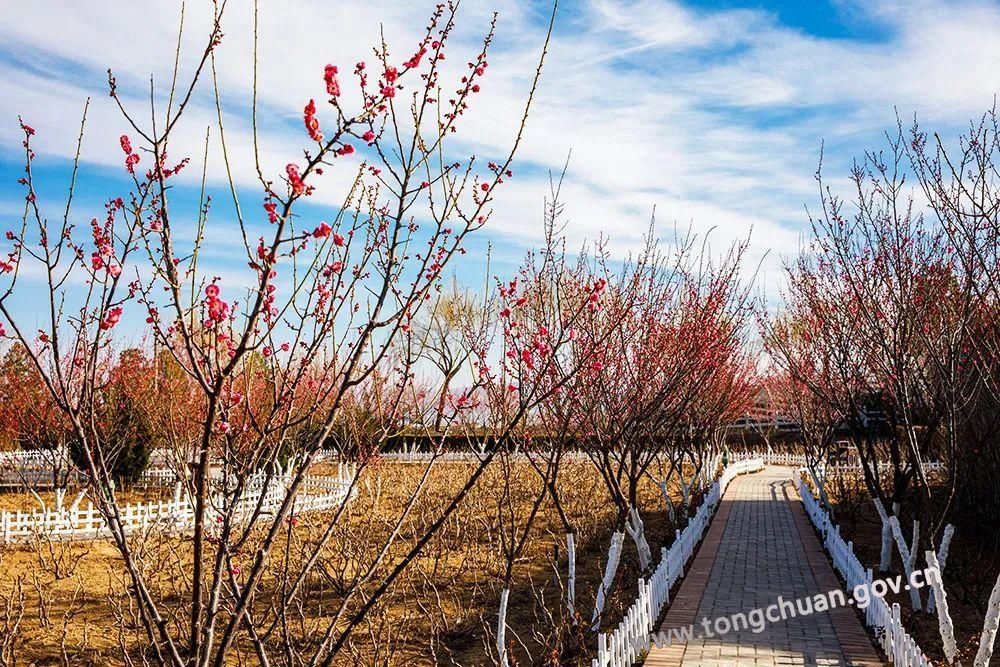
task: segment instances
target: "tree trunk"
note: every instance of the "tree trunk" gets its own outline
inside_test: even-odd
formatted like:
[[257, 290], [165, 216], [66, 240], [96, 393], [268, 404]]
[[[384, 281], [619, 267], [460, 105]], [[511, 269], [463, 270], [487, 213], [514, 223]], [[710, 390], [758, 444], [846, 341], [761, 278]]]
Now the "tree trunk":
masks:
[[832, 509], [829, 499], [825, 489], [825, 477], [821, 480], [820, 476], [816, 474], [815, 466], [808, 466], [809, 473], [818, 492], [823, 506], [829, 510]]
[[497, 626], [497, 640], [498, 662], [501, 667], [508, 667], [508, 660], [505, 637], [506, 627], [506, 620], [508, 601], [510, 589], [506, 587], [502, 593], [500, 601]]
[[910, 571], [912, 572], [916, 566], [918, 558], [918, 553], [920, 538], [920, 523], [918, 520], [914, 520], [913, 525], [912, 540], [909, 546], [910, 556]]
[[669, 496], [668, 485], [668, 480], [664, 478], [658, 485], [661, 491], [663, 497], [668, 518], [672, 525], [676, 525], [676, 516], [672, 501]]
[[680, 472], [679, 476], [683, 503], [685, 512], [684, 514], [685, 524], [686, 524], [690, 507], [691, 500], [690, 495], [690, 487], [685, 481], [683, 472]]
[[600, 619], [618, 568], [624, 539], [624, 532], [616, 531], [612, 537], [603, 579], [598, 590], [592, 621], [592, 628], [595, 632], [600, 629]]
[[974, 663], [974, 667], [988, 667], [993, 653], [994, 645], [1000, 623], [1000, 575], [990, 595], [986, 617], [978, 651]]
[[[936, 558], [938, 563], [937, 568], [943, 578], [943, 571], [946, 565], [950, 544], [955, 528], [951, 523], [945, 527]], [[936, 588], [932, 588], [929, 594], [927, 606], [927, 612], [934, 615], [936, 607]]]
[[636, 507], [630, 508], [628, 519], [625, 526], [626, 530], [636, 546], [639, 562], [640, 570], [643, 572], [647, 571], [651, 562], [651, 551], [644, 534], [644, 524]]
[[881, 543], [881, 548], [879, 568], [879, 572], [886, 572], [891, 568], [892, 552], [892, 532], [890, 527], [888, 515], [880, 498], [876, 496], [873, 500], [882, 522]]
[[[909, 580], [913, 570], [913, 560], [904, 538], [902, 534], [897, 516], [893, 516], [889, 519], [891, 528], [897, 544], [901, 557], [906, 577]], [[911, 601], [911, 605], [914, 611], [920, 611], [922, 608], [919, 589], [915, 586], [909, 586], [909, 593]], [[914, 535], [914, 546], [919, 537]]]
[[566, 601], [571, 621], [575, 625], [577, 615], [575, 605], [576, 562], [575, 535], [571, 532], [567, 532], [566, 536], [568, 560], [568, 575], [567, 582]]
[[943, 582], [940, 571], [943, 566], [938, 560], [933, 551], [928, 550], [925, 555], [928, 565], [936, 571], [929, 578], [932, 588], [929, 606], [933, 604], [936, 596], [937, 600], [939, 633], [942, 639], [942, 647], [949, 664], [953, 664], [957, 653], [957, 648], [954, 636], [954, 629], [948, 606], [946, 593], [943, 586]]

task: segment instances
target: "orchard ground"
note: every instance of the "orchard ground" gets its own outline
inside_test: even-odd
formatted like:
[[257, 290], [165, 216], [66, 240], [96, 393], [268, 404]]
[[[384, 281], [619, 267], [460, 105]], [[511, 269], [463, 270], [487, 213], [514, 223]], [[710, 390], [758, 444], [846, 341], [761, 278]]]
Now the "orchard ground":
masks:
[[[413, 566], [374, 611], [338, 664], [384, 665], [489, 664], [504, 565], [501, 545], [505, 505], [523, 519], [539, 490], [538, 476], [523, 463], [516, 463], [508, 490], [499, 470], [490, 470]], [[120, 557], [109, 541], [59, 542], [40, 540], [34, 543], [0, 550], [0, 599], [11, 601], [0, 612], [0, 635], [17, 648], [20, 663], [124, 664], [123, 651], [140, 663], [143, 640], [140, 620], [131, 613]], [[590, 664], [592, 639], [553, 615], [565, 615], [552, 547], [566, 544], [561, 523], [550, 503], [545, 503], [516, 572], [508, 619], [508, 635], [518, 664]], [[385, 460], [365, 472], [348, 514], [309, 580], [308, 591], [296, 621], [307, 628], [339, 602], [339, 593], [378, 545], [409, 497], [425, 465]], [[615, 518], [612, 505], [593, 501], [606, 493], [592, 463], [582, 461], [567, 464], [563, 508], [578, 531], [577, 574], [578, 605], [584, 614], [592, 608]], [[395, 550], [405, 549], [407, 536], [421, 533], [423, 524], [438, 515], [434, 508], [447, 501], [470, 470], [472, 464], [438, 461]], [[142, 562], [157, 590], [169, 601], [172, 588], [185, 578], [172, 575], [191, 565], [177, 557], [180, 538], [151, 534], [141, 539]], [[675, 528], [667, 521], [660, 490], [650, 481], [640, 489], [647, 536], [654, 548], [671, 540]], [[617, 587], [608, 604], [604, 627], [613, 627], [634, 597], [632, 582], [637, 577], [634, 547], [626, 544]], [[321, 532], [323, 515], [302, 514], [278, 549], [293, 560]], [[0, 493], [0, 508], [28, 509], [36, 502], [29, 494]], [[157, 491], [134, 491], [127, 497], [144, 500], [158, 495]], [[272, 590], [281, 583], [271, 576], [261, 590]], [[255, 604], [267, 606], [266, 591]], [[681, 493], [674, 487], [672, 496], [679, 505]], [[329, 472], [329, 466], [320, 464], [315, 472]], [[185, 599], [178, 589], [175, 600]], [[565, 553], [558, 554], [564, 567]]]

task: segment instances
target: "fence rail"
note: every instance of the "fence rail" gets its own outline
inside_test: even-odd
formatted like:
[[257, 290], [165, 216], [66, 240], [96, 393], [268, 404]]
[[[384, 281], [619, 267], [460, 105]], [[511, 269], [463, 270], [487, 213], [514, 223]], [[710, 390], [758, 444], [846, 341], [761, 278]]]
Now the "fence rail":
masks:
[[[74, 507], [58, 510], [0, 512], [0, 543], [7, 544], [26, 541], [38, 537], [61, 540], [93, 539], [111, 536], [110, 530], [101, 512], [89, 502], [86, 508]], [[182, 496], [179, 484], [172, 500], [132, 503], [119, 507], [119, 515], [127, 534], [154, 528], [168, 531], [185, 532], [193, 527], [195, 513], [194, 502]], [[263, 476], [247, 484], [247, 490], [234, 502], [228, 502], [221, 493], [213, 497], [209, 513], [212, 525], [227, 512], [240, 521], [271, 515], [278, 510], [286, 495], [286, 478], [272, 476], [269, 480]], [[293, 514], [334, 509], [346, 500], [353, 473], [342, 468], [336, 477], [307, 476], [301, 490], [295, 498]]]
[[66, 484], [81, 484], [86, 482], [88, 476], [73, 465], [67, 449], [55, 449], [21, 450], [0, 451], [0, 488], [11, 489], [15, 488], [40, 490], [53, 488]]
[[874, 578], [872, 569], [864, 567], [853, 551], [853, 542], [845, 542], [840, 533], [839, 527], [833, 523], [828, 513], [820, 504], [800, 475], [796, 475], [795, 482], [809, 518], [821, 536], [823, 544], [837, 570], [845, 581], [849, 591], [861, 586], [868, 590], [869, 605], [864, 609], [864, 623], [873, 630], [890, 662], [903, 667], [930, 667], [931, 663], [911, 636], [905, 631], [900, 616], [900, 607], [898, 603], [889, 604], [885, 599], [872, 595], [871, 588]]
[[[784, 466], [802, 468], [808, 467], [809, 461], [805, 454], [797, 454], [769, 451], [752, 451], [734, 455], [735, 459], [760, 458], [768, 465]], [[861, 472], [863, 468], [859, 460], [846, 463], [825, 464], [821, 466], [829, 473]], [[925, 472], [939, 472], [945, 469], [941, 462], [927, 462], [922, 464]], [[880, 472], [890, 472], [893, 468], [892, 463], [881, 463], [877, 465]]]
[[659, 564], [648, 580], [640, 578], [638, 596], [617, 628], [610, 632], [598, 634], [598, 655], [592, 662], [592, 667], [629, 667], [650, 648], [650, 634], [664, 607], [669, 601], [669, 592], [675, 583], [683, 577], [684, 567], [704, 534], [730, 482], [738, 475], [761, 470], [765, 464], [762, 458], [740, 460], [726, 467], [719, 479], [713, 483], [695, 515], [684, 529], [676, 532], [675, 542], [669, 548], [663, 547]]
[[[378, 455], [380, 459], [404, 463], [425, 463], [434, 459], [445, 462], [458, 461], [466, 461], [479, 462], [488, 455], [489, 451], [448, 451], [435, 453], [424, 451], [413, 451], [383, 452]], [[589, 460], [588, 453], [581, 451], [566, 451], [561, 456], [562, 460]], [[526, 457], [525, 452], [515, 452], [510, 455], [517, 459]]]

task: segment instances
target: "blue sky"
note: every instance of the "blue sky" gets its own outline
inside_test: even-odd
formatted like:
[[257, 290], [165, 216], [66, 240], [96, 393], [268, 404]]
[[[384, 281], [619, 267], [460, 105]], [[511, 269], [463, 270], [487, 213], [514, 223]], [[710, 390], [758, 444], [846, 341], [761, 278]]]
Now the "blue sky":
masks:
[[[637, 248], [655, 206], [660, 235], [670, 237], [675, 226], [711, 234], [718, 249], [751, 233], [751, 260], [763, 262], [763, 284], [773, 298], [782, 258], [796, 252], [807, 226], [804, 205], [816, 206], [815, 172], [821, 142], [826, 142], [826, 171], [835, 187], [841, 186], [852, 157], [883, 144], [882, 132], [894, 126], [896, 109], [907, 122], [916, 113], [926, 126], [954, 139], [966, 123], [991, 105], [1000, 83], [1000, 4], [980, 2], [787, 2], [624, 0], [563, 0], [551, 52], [512, 181], [499, 195], [489, 230], [474, 241], [474, 256], [492, 243], [495, 272], [509, 274], [519, 257], [541, 239], [541, 206], [548, 189], [547, 172], [560, 167], [572, 149], [565, 201], [571, 247], [604, 234], [619, 257]], [[4, 229], [16, 224], [21, 210], [19, 114], [36, 128], [40, 198], [53, 218], [59, 213], [84, 100], [92, 98], [74, 218], [81, 224], [102, 212], [102, 202], [125, 189], [117, 137], [127, 129], [106, 92], [106, 68], [114, 68], [126, 99], [139, 106], [151, 77], [165, 84], [170, 73], [180, 2], [124, 3], [102, 0], [80, 3], [41, 0], [7, 6], [0, 32], [0, 220]], [[434, 3], [380, 0], [358, 3], [308, 1], [262, 4], [260, 91], [264, 168], [275, 174], [307, 144], [300, 120], [304, 101], [322, 95], [322, 68], [328, 62], [349, 65], [368, 55], [381, 27], [398, 55], [409, 51]], [[484, 90], [453, 150], [490, 159], [502, 156], [511, 142], [549, 14], [546, 3], [463, 1], [455, 50], [473, 53], [492, 9], [499, 10], [498, 36]], [[227, 130], [241, 192], [256, 212], [259, 200], [248, 152], [250, 0], [230, 0], [226, 37], [217, 62]], [[205, 261], [222, 276], [243, 269], [231, 251], [232, 231], [218, 148], [213, 138], [208, 179], [217, 201]], [[210, 97], [197, 97], [173, 151], [199, 161], [206, 128], [215, 113]], [[188, 2], [184, 64], [189, 67], [207, 28], [209, 2]], [[326, 217], [342, 193], [340, 176], [333, 175], [309, 208], [318, 220]], [[175, 198], [193, 215], [198, 173], [194, 168], [178, 181]], [[479, 283], [483, 263], [473, 260], [457, 268], [461, 281]], [[21, 295], [18, 307], [29, 313], [37, 301], [33, 286]]]

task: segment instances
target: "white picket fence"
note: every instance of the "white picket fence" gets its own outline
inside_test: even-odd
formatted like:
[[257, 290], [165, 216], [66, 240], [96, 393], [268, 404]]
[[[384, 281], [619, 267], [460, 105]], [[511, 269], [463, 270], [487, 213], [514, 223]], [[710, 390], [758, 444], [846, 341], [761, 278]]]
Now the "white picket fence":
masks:
[[421, 451], [403, 451], [399, 452], [384, 452], [377, 455], [382, 459], [405, 463], [423, 463], [428, 462], [434, 459], [441, 461], [480, 461], [487, 454], [474, 451], [463, 452], [455, 451], [442, 452], [436, 454], [431, 452]]
[[675, 540], [670, 548], [662, 547], [660, 563], [648, 580], [640, 578], [638, 596], [617, 628], [610, 632], [598, 634], [598, 652], [592, 663], [592, 667], [629, 667], [650, 648], [650, 635], [664, 607], [669, 601], [669, 592], [673, 586], [684, 575], [684, 567], [707, 529], [723, 495], [730, 482], [738, 475], [761, 470], [765, 464], [762, 458], [740, 460], [726, 467], [719, 479], [713, 483], [695, 515], [682, 531], [677, 531]]
[[[808, 466], [807, 457], [803, 454], [768, 451], [742, 452], [734, 455], [734, 459], [761, 458], [769, 465], [803, 468]], [[848, 463], [838, 463], [833, 465], [825, 464], [821, 467], [828, 473], [840, 474], [845, 473], [861, 473], [863, 469], [860, 461], [853, 461]], [[941, 462], [924, 462], [923, 466], [924, 472], [940, 472], [945, 468]], [[892, 463], [882, 463], [877, 466], [881, 472], [890, 472], [893, 468]]]
[[867, 587], [870, 602], [864, 610], [865, 625], [873, 630], [890, 662], [901, 667], [930, 667], [931, 663], [914, 640], [905, 630], [900, 618], [900, 606], [896, 602], [891, 605], [883, 598], [872, 595], [870, 586], [874, 580], [872, 569], [863, 567], [853, 550], [853, 542], [845, 542], [841, 536], [839, 526], [833, 524], [827, 511], [822, 507], [800, 475], [796, 475], [795, 480], [799, 494], [809, 517], [819, 533], [835, 567], [845, 581], [849, 593], [859, 586]]
[[[22, 450], [0, 451], [0, 488], [27, 488], [38, 490], [53, 488], [56, 478], [66, 479], [70, 484], [85, 484], [89, 475], [76, 467], [66, 449], [59, 450]], [[168, 455], [168, 450], [152, 450], [150, 457], [150, 464], [141, 476], [142, 481], [155, 484], [168, 485], [175, 481], [176, 475], [171, 465], [173, 457]], [[62, 467], [63, 471], [59, 476], [52, 474], [57, 466]]]
[[60, 456], [59, 450], [11, 450], [7, 451], [0, 451], [0, 464], [29, 464], [35, 462], [46, 462], [50, 460], [55, 456]]
[[[66, 449], [56, 449], [54, 450], [22, 450], [0, 451], [0, 488], [29, 488], [38, 490], [55, 487], [57, 479], [79, 484], [86, 480], [86, 475], [74, 467]], [[53, 472], [61, 468], [58, 475]]]
[[[450, 451], [435, 453], [424, 451], [409, 451], [387, 452], [380, 453], [379, 458], [400, 463], [425, 463], [435, 459], [442, 462], [478, 462], [487, 456], [488, 451]], [[581, 451], [567, 451], [562, 454], [561, 460], [589, 460], [588, 453]], [[516, 459], [521, 459], [527, 455], [522, 452], [516, 452], [510, 455]]]
[[[451, 451], [434, 453], [414, 448], [400, 451], [379, 453], [379, 458], [404, 463], [425, 463], [433, 459], [441, 461], [479, 461], [486, 455], [486, 451]], [[799, 468], [808, 466], [807, 457], [803, 454], [770, 451], [753, 451], [732, 453], [730, 458], [737, 461], [758, 458], [762, 459], [766, 465], [772, 465]], [[859, 460], [846, 463], [825, 464], [820, 467], [829, 475], [852, 474], [861, 474], [863, 469]], [[584, 460], [588, 458], [587, 453], [582, 451], [569, 451], [563, 454], [563, 460]], [[940, 462], [928, 462], [923, 464], [925, 472], [940, 472], [944, 467]], [[883, 463], [878, 466], [880, 471], [887, 472], [892, 471], [892, 463]], [[515, 453], [514, 457], [522, 457], [524, 453]]]
[[[0, 512], [0, 543], [7, 544], [42, 537], [61, 540], [102, 538], [109, 536], [110, 532], [102, 514], [88, 501], [86, 508], [74, 507], [60, 510]], [[179, 484], [172, 500], [131, 503], [119, 508], [121, 519], [127, 533], [154, 529], [181, 532], [192, 529], [195, 511], [194, 505], [188, 497], [182, 497]], [[353, 471], [342, 468], [336, 477], [307, 476], [295, 499], [293, 514], [337, 508], [346, 499]], [[231, 510], [236, 520], [246, 520], [258, 509], [261, 517], [273, 515], [285, 498], [287, 477], [274, 477], [265, 485], [263, 476], [252, 481]], [[213, 496], [210, 525], [214, 525], [216, 517], [221, 517], [226, 510], [224, 495]]]

